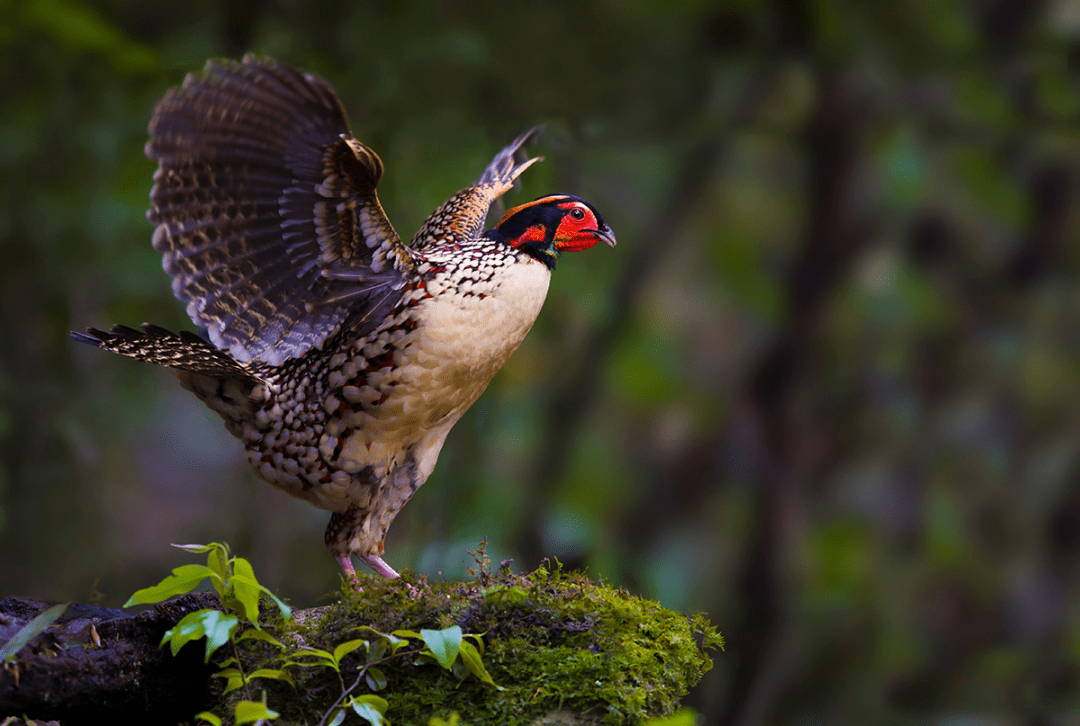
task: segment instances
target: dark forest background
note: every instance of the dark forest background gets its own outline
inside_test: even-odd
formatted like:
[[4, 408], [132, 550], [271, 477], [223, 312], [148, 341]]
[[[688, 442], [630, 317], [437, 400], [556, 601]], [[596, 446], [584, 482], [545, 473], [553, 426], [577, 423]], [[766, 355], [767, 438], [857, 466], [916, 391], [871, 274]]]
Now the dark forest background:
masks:
[[649, 1], [521, 4], [419, 3], [8, 0], [0, 16], [0, 594], [118, 604], [189, 558], [168, 543], [228, 540], [275, 591], [300, 606], [326, 602], [339, 580], [321, 537], [328, 515], [257, 480], [219, 421], [165, 371], [77, 345], [66, 331], [115, 323], [191, 328], [151, 245], [146, 209], [153, 167], [141, 152], [152, 105], [209, 57], [257, 51], [323, 76], [341, 92], [355, 131], [386, 163], [380, 198], [406, 240], [435, 206], [476, 177], [495, 151], [524, 129], [544, 121], [548, 130], [532, 150], [547, 157], [507, 199], [514, 204], [555, 190], [580, 194], [600, 208], [621, 243], [563, 258], [536, 329], [451, 435], [435, 472], [391, 528], [386, 557], [392, 566], [461, 578], [473, 546], [486, 535], [490, 555], [530, 570], [548, 556], [681, 610], [706, 612], [727, 636], [727, 650], [689, 700], [709, 724], [926, 723], [964, 715], [966, 723], [1051, 723], [1080, 709], [1080, 317], [1080, 5], [1074, 0], [942, 0], [922, 2]]

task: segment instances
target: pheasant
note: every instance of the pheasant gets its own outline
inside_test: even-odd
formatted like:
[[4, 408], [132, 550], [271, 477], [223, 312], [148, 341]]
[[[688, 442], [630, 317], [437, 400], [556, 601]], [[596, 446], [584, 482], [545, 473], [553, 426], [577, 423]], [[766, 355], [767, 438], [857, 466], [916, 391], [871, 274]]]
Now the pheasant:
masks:
[[476, 182], [437, 207], [406, 246], [385, 215], [375, 192], [384, 167], [378, 155], [350, 134], [346, 113], [335, 91], [321, 79], [248, 54], [242, 61], [209, 61], [202, 76], [190, 75], [159, 102], [151, 119], [146, 154], [158, 163], [147, 217], [156, 227], [153, 238], [175, 293], [202, 334], [174, 333], [151, 324], [71, 333], [75, 339], [135, 359], [170, 367], [183, 385], [222, 417], [229, 432], [242, 441], [250, 463], [269, 484], [331, 512], [324, 542], [348, 578], [356, 579], [353, 556], [383, 577], [399, 576], [382, 558], [385, 534], [396, 515], [432, 472], [446, 436], [520, 344], [538, 316], [559, 254], [617, 240], [592, 203], [571, 194], [550, 194], [508, 210], [494, 228], [482, 231], [489, 208], [538, 157], [516, 164], [514, 156], [539, 130], [524, 133], [496, 155]]

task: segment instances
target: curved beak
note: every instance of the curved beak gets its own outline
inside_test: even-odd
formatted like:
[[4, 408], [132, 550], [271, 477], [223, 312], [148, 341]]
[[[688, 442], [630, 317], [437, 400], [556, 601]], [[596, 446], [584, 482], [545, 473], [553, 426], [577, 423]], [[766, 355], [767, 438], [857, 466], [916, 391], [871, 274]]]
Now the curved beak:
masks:
[[605, 224], [603, 228], [594, 230], [586, 230], [591, 233], [599, 240], [603, 241], [612, 247], [616, 247], [616, 239], [612, 230], [608, 227]]

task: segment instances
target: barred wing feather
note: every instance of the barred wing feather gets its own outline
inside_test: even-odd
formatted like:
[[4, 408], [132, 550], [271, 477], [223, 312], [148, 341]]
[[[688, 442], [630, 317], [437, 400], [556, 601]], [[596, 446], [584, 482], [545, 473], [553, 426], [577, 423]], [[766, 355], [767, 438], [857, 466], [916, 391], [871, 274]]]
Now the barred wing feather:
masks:
[[249, 55], [242, 61], [209, 61], [202, 76], [189, 75], [181, 87], [172, 89], [154, 109], [146, 154], [158, 162], [148, 219], [157, 226], [152, 243], [164, 255], [163, 266], [173, 278], [173, 290], [195, 323], [206, 328], [211, 341], [239, 361], [279, 365], [323, 343], [352, 319], [378, 319], [416, 267], [415, 255], [403, 245], [379, 203], [375, 189], [384, 169], [378, 155], [351, 136], [345, 111], [333, 90], [320, 79]]

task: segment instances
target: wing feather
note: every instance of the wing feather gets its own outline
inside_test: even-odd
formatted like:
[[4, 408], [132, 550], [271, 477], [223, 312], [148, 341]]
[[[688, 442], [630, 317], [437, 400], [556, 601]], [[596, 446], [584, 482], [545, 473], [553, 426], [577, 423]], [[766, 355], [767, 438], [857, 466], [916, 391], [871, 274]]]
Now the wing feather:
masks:
[[196, 324], [206, 327], [210, 340], [240, 362], [259, 360], [274, 366], [321, 345], [350, 319], [365, 319], [386, 305], [386, 289], [399, 289], [416, 268], [416, 258], [395, 233], [377, 198], [376, 187], [383, 171], [381, 159], [349, 133], [346, 114], [335, 92], [320, 79], [250, 55], [242, 61], [210, 61], [202, 75], [188, 75], [181, 87], [170, 90], [155, 109], [146, 154], [158, 162], [148, 218], [157, 226], [152, 243], [163, 255], [163, 266], [173, 278], [173, 289]]

